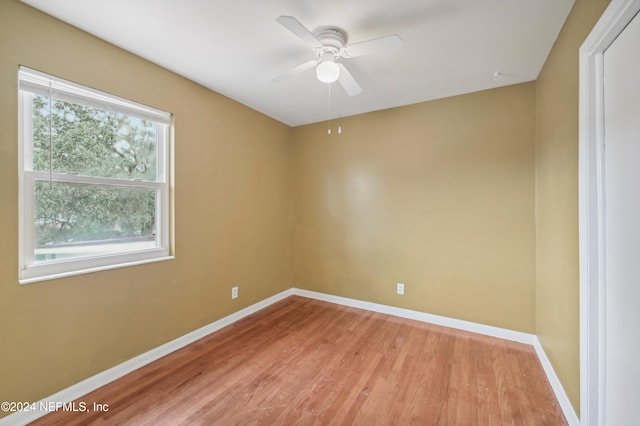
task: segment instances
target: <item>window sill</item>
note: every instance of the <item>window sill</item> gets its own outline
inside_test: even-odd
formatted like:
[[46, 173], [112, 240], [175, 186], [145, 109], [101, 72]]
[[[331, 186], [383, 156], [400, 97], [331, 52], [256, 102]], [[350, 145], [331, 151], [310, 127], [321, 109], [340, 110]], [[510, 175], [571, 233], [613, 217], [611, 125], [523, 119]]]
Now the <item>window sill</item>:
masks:
[[97, 272], [145, 264], [166, 261], [175, 259], [175, 256], [169, 255], [167, 256], [158, 257], [147, 259], [113, 264], [65, 272], [40, 276], [29, 278], [19, 279], [19, 284], [29, 284], [38, 282], [51, 280]]

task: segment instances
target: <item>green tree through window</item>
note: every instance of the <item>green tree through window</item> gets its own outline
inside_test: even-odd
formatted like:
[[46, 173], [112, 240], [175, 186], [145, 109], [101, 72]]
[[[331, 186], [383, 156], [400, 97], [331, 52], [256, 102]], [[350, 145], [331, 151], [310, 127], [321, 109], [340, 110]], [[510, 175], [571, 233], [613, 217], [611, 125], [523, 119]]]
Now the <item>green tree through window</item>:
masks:
[[[94, 108], [57, 100], [52, 101], [52, 115], [49, 111], [49, 100], [41, 96], [33, 96], [33, 167], [35, 171], [52, 171], [56, 173], [126, 179], [139, 179], [153, 181], [156, 177], [156, 124], [152, 122], [120, 114], [107, 112]], [[155, 220], [155, 191], [146, 189], [113, 187], [38, 181], [36, 185], [36, 248], [58, 243], [119, 238], [148, 237], [153, 235]], [[50, 141], [49, 128], [50, 118], [52, 137]]]

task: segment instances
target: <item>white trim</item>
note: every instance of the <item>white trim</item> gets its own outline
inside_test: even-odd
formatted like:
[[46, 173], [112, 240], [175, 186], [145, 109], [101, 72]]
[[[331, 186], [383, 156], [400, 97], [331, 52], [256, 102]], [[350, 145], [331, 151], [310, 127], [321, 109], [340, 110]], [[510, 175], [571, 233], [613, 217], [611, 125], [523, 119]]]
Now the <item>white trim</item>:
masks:
[[605, 235], [604, 156], [603, 71], [603, 54], [610, 45], [640, 10], [640, 0], [613, 0], [607, 8], [579, 50], [580, 71], [579, 162], [579, 235], [580, 269], [580, 401], [581, 422], [583, 426], [605, 425], [605, 342], [605, 256], [604, 247]]
[[555, 371], [542, 346], [537, 337], [535, 337], [534, 348], [549, 382], [564, 415], [567, 421], [570, 426], [580, 426], [580, 421]]
[[[69, 403], [162, 357], [167, 355], [231, 324], [288, 297], [293, 295], [390, 315], [448, 327], [532, 345], [541, 363], [562, 410], [570, 426], [578, 426], [579, 422], [574, 410], [554, 370], [536, 336], [529, 333], [520, 332], [432, 314], [401, 308], [295, 288], [291, 288], [182, 336], [82, 381], [35, 403], [38, 408], [41, 403], [46, 405], [50, 403]], [[28, 412], [18, 412], [0, 419], [0, 426], [17, 425], [24, 425], [46, 415], [47, 412], [32, 411]]]
[[54, 98], [73, 103], [78, 103], [106, 111], [114, 112], [126, 115], [132, 115], [142, 119], [154, 121], [168, 125], [171, 119], [171, 114], [162, 110], [82, 85], [38, 71], [23, 66], [19, 66], [19, 89], [38, 94], [47, 97], [52, 93]]
[[[32, 278], [27, 278], [19, 279], [19, 284], [29, 284], [79, 275], [115, 269], [165, 261], [174, 260], [175, 256], [169, 255], [169, 249], [156, 249], [148, 251], [153, 253], [149, 254], [149, 258], [144, 259], [141, 255], [139, 260], [131, 260], [134, 256], [137, 258], [136, 254], [128, 253], [124, 254], [122, 259], [128, 259], [120, 263], [112, 262], [106, 265], [90, 267], [89, 263], [85, 263], [85, 269], [76, 269], [66, 272], [54, 273], [49, 271], [50, 273], [36, 276]], [[84, 259], [86, 261], [91, 259]], [[166, 255], [161, 254], [166, 253]]]
[[353, 307], [361, 309], [424, 322], [476, 333], [532, 345], [537, 339], [533, 334], [506, 329], [437, 315], [396, 307], [353, 299], [322, 293], [306, 290], [294, 288], [294, 294], [300, 296], [330, 302], [336, 304]]
[[[35, 403], [35, 407], [40, 407], [41, 403], [45, 406], [50, 403], [69, 403], [158, 359], [159, 359], [250, 315], [293, 294], [293, 289], [289, 289], [254, 304], [175, 339], [102, 372], [88, 378], [39, 401]], [[47, 411], [29, 411], [17, 412], [0, 419], [0, 426], [25, 425], [49, 413]]]

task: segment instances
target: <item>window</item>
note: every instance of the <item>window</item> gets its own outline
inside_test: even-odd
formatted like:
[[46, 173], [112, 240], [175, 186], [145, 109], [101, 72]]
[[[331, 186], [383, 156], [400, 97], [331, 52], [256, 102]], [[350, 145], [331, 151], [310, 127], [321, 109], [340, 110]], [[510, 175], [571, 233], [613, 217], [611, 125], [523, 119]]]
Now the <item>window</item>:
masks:
[[80, 273], [170, 258], [169, 241], [169, 205], [168, 154], [170, 114], [22, 67], [19, 71], [20, 232], [20, 282], [24, 283]]

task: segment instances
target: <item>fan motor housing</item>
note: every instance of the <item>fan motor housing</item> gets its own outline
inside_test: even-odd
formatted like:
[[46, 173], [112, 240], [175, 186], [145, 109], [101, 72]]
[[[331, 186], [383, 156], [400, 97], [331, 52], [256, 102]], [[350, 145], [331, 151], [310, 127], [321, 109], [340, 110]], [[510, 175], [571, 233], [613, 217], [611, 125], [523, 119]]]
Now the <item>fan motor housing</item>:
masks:
[[345, 46], [346, 42], [346, 33], [337, 27], [320, 27], [313, 32], [313, 35], [322, 43], [322, 47], [316, 49], [316, 53], [320, 58], [327, 54], [331, 54], [335, 57], [337, 57]]

